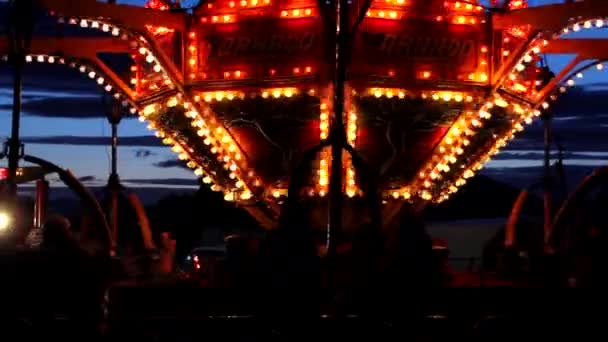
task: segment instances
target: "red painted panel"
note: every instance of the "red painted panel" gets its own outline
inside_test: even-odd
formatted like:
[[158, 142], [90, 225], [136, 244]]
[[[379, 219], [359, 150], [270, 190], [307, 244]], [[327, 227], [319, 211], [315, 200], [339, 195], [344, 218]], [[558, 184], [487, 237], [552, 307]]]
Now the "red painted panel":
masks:
[[417, 78], [417, 72], [424, 70], [432, 71], [434, 75], [446, 79], [457, 80], [458, 76], [474, 72], [478, 66], [480, 45], [483, 44], [484, 34], [480, 29], [484, 26], [455, 25], [427, 20], [411, 20], [403, 21], [367, 18], [362, 22], [361, 31], [356, 38], [354, 56], [359, 57], [354, 60], [353, 73], [369, 75], [377, 74], [386, 76], [386, 70], [391, 69], [396, 70], [396, 76], [400, 78]]
[[[249, 76], [268, 77], [268, 70], [273, 69], [277, 70], [276, 76], [293, 76], [292, 69], [296, 66], [312, 66], [315, 71], [322, 59], [322, 48], [321, 19], [312, 18], [288, 20], [275, 18], [250, 20], [229, 24], [203, 25], [201, 35], [209, 44], [207, 51], [200, 49], [202, 53], [208, 54], [202, 57], [207, 63], [204, 71], [209, 74], [210, 78], [221, 78], [223, 70], [247, 70]], [[279, 70], [283, 68], [287, 70]]]
[[275, 127], [273, 130], [266, 126], [264, 133], [267, 134], [272, 141], [268, 139], [258, 130], [252, 127], [234, 127], [230, 129], [231, 133], [239, 143], [244, 153], [247, 155], [250, 166], [254, 168], [263, 179], [270, 182], [278, 180], [282, 177], [289, 175], [291, 171], [301, 160], [303, 153], [319, 144], [319, 121], [310, 121], [300, 127]]

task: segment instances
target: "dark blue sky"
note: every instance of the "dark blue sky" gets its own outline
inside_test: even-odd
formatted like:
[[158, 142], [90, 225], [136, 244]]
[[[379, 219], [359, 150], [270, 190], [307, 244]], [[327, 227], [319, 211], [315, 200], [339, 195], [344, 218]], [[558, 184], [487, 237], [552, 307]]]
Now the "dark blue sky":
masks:
[[[71, 170], [80, 177], [90, 177], [89, 185], [104, 184], [107, 178], [109, 166], [109, 151], [102, 137], [109, 137], [109, 127], [102, 115], [101, 96], [95, 84], [58, 79], [41, 83], [33, 79], [24, 89], [24, 112], [21, 131], [27, 143], [26, 150], [28, 154], [43, 156]], [[123, 139], [119, 153], [120, 159], [119, 168], [121, 176], [129, 186], [138, 187], [183, 187], [187, 184], [196, 185], [195, 176], [190, 172], [177, 167], [167, 167], [167, 161], [175, 160], [175, 155], [166, 147], [161, 146], [157, 139], [146, 129], [146, 125], [134, 119], [126, 119], [120, 124], [120, 135]], [[603, 137], [608, 126], [608, 113], [583, 114], [570, 111], [560, 113], [556, 123], [556, 132], [564, 131], [569, 140], [565, 146], [570, 151], [568, 165], [590, 167], [608, 164], [607, 144], [598, 145], [583, 136]], [[508, 176], [524, 182], [534, 177], [541, 162], [542, 134], [538, 126], [534, 126], [530, 131], [512, 143], [494, 160], [487, 164], [486, 174], [504, 179]], [[10, 108], [11, 102], [10, 75], [7, 69], [0, 69], [0, 142], [5, 140], [10, 130]], [[586, 86], [606, 82], [607, 67], [603, 72], [591, 71], [578, 83]], [[559, 69], [568, 62], [567, 56], [558, 56], [549, 59], [549, 65], [554, 69]], [[606, 30], [578, 33], [577, 37], [606, 37]], [[124, 0], [118, 2], [142, 5], [144, 1], [136, 0]], [[536, 0], [532, 4], [560, 2]], [[5, 165], [5, 161], [0, 161], [0, 165]]]

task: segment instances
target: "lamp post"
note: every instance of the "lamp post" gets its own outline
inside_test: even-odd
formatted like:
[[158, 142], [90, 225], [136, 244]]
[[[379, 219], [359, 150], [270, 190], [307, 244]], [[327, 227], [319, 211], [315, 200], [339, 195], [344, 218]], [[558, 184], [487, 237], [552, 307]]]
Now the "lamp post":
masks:
[[33, 0], [12, 0], [10, 4], [9, 25], [9, 42], [11, 50], [10, 61], [13, 67], [13, 100], [11, 130], [11, 136], [5, 144], [5, 151], [8, 156], [8, 170], [7, 181], [9, 196], [13, 198], [16, 196], [16, 180], [19, 161], [23, 154], [23, 149], [20, 140], [20, 119], [22, 99], [23, 75], [23, 70], [25, 62], [25, 57], [28, 52], [32, 38], [34, 22], [33, 7]]
[[0, 154], [8, 157], [8, 170], [4, 189], [6, 192], [6, 212], [2, 213], [1, 224], [3, 230], [16, 225], [9, 214], [17, 212], [17, 173], [19, 165], [19, 161], [23, 155], [23, 146], [20, 140], [20, 119], [22, 98], [23, 76], [23, 70], [25, 62], [25, 57], [28, 52], [33, 34], [34, 18], [33, 8], [34, 8], [33, 0], [11, 0], [8, 16], [9, 21], [8, 30], [9, 45], [10, 49], [9, 62], [13, 68], [13, 100], [11, 124], [11, 137], [4, 143], [3, 150]]
[[110, 97], [105, 97], [103, 101], [107, 104], [108, 111], [106, 115], [111, 127], [111, 169], [108, 181], [108, 189], [110, 196], [110, 227], [112, 234], [113, 241], [116, 243], [117, 239], [118, 225], [118, 202], [119, 194], [122, 189], [117, 169], [118, 130], [118, 125], [121, 120], [122, 114], [120, 105], [117, 101]]
[[545, 111], [542, 116], [544, 127], [544, 156], [543, 165], [544, 211], [544, 237], [545, 245], [547, 244], [552, 228], [552, 190], [551, 167], [550, 163], [551, 159], [552, 130], [551, 127], [551, 114], [547, 111]]

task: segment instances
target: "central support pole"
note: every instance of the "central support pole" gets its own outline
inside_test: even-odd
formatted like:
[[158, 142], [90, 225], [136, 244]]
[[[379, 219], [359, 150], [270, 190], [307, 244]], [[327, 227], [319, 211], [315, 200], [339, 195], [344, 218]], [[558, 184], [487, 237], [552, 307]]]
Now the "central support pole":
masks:
[[333, 119], [331, 125], [331, 130], [330, 135], [332, 151], [332, 159], [329, 195], [330, 193], [329, 214], [329, 223], [327, 231], [327, 255], [329, 259], [331, 270], [335, 259], [338, 235], [342, 228], [343, 181], [342, 166], [342, 159], [343, 148], [346, 143], [346, 137], [343, 116], [344, 110], [347, 54], [349, 53], [348, 0], [336, 0], [336, 45], [335, 49], [336, 55], [336, 59], [334, 83]]

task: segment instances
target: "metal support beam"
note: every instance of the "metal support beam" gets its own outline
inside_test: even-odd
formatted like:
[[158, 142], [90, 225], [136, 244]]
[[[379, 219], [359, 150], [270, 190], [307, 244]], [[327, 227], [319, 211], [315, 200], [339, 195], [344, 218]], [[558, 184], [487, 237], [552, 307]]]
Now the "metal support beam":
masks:
[[[49, 55], [61, 53], [64, 55], [76, 58], [82, 58], [91, 59], [96, 57], [98, 53], [130, 53], [131, 49], [128, 42], [114, 38], [98, 37], [93, 38], [81, 37], [33, 37], [28, 53], [33, 54], [49, 54]], [[4, 36], [0, 36], [0, 54], [8, 54], [10, 47], [8, 39]]]
[[536, 102], [536, 107], [538, 107], [541, 103], [557, 85], [561, 83], [565, 77], [569, 75], [572, 70], [584, 59], [577, 55], [568, 65], [561, 70], [559, 74], [554, 77], [537, 95]]
[[543, 53], [554, 54], [577, 54], [582, 59], [608, 59], [608, 39], [559, 39], [551, 41], [548, 46], [543, 49]]
[[557, 32], [568, 24], [571, 18], [577, 18], [581, 21], [605, 17], [608, 17], [608, 2], [604, 0], [586, 0], [578, 2], [562, 4], [554, 4], [527, 8], [504, 13], [496, 13], [492, 19], [494, 29], [499, 30], [513, 27], [530, 25], [537, 30]]
[[186, 14], [184, 13], [158, 10], [129, 5], [120, 5], [103, 3], [93, 0], [37, 0], [40, 5], [50, 11], [54, 11], [59, 15], [86, 18], [112, 18], [113, 21], [122, 26], [137, 32], [145, 32], [147, 25], [159, 26], [182, 31], [184, 30], [186, 22]]
[[336, 3], [336, 13], [338, 21], [336, 41], [336, 54], [334, 87], [333, 118], [331, 126], [330, 138], [332, 149], [332, 158], [329, 195], [329, 223], [327, 231], [327, 254], [331, 264], [335, 259], [338, 234], [342, 227], [343, 182], [342, 165], [343, 146], [347, 143], [343, 118], [345, 101], [345, 89], [347, 61], [347, 56], [350, 52], [349, 48], [350, 46], [349, 4], [348, 0], [338, 0]]

